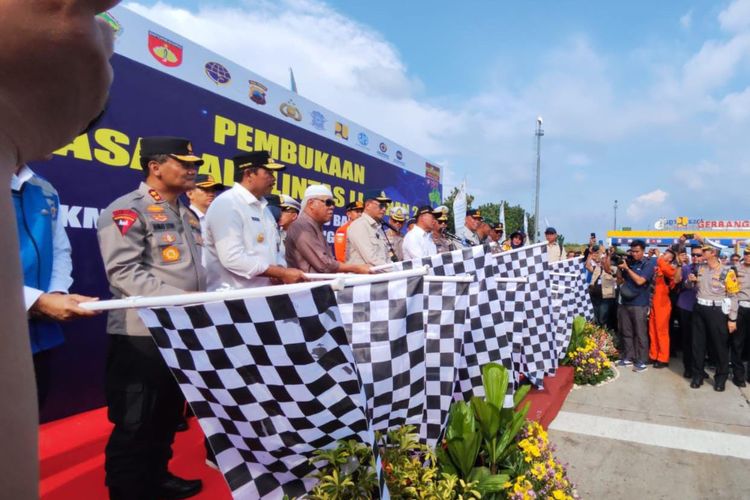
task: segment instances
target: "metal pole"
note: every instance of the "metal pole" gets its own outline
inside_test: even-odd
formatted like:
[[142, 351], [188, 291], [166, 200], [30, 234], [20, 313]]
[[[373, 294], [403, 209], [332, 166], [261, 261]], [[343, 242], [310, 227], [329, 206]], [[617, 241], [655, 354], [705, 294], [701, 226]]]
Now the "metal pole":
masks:
[[618, 202], [619, 201], [615, 200], [614, 205], [614, 225], [613, 230], [617, 231], [617, 214]]
[[540, 153], [541, 139], [545, 132], [541, 129], [543, 121], [541, 116], [537, 118], [537, 126], [535, 134], [537, 139], [537, 153], [536, 176], [535, 210], [534, 215], [535, 233], [534, 238], [534, 242], [540, 241], [539, 218], [540, 188], [540, 181], [541, 159]]

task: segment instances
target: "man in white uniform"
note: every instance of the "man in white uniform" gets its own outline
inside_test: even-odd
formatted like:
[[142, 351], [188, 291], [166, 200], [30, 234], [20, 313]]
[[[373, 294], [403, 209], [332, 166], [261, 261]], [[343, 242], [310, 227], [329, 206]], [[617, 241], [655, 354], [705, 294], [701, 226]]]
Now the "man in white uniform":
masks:
[[416, 217], [416, 223], [413, 229], [405, 235], [403, 245], [403, 252], [404, 260], [410, 260], [418, 258], [426, 257], [437, 254], [437, 248], [433, 240], [432, 235], [433, 230], [436, 223], [436, 217], [442, 216], [442, 212], [436, 211], [429, 206], [423, 206], [419, 208]]
[[235, 171], [235, 185], [215, 199], [209, 208], [204, 223], [204, 236], [206, 259], [207, 287], [209, 291], [229, 287], [237, 289], [265, 286], [277, 283], [294, 283], [304, 281], [304, 275], [300, 270], [287, 268], [281, 248], [281, 242], [275, 219], [267, 208], [268, 203], [264, 197], [270, 193], [275, 183], [274, 171], [284, 170], [285, 166], [274, 161], [266, 150], [242, 154], [234, 157]]

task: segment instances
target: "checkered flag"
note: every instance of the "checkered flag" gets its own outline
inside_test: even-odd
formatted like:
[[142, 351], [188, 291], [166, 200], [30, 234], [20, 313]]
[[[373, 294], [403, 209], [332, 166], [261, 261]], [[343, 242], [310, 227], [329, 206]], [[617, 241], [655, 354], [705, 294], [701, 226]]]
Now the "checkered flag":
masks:
[[151, 332], [161, 353], [198, 419], [234, 498], [275, 498], [304, 495], [317, 481], [309, 476], [319, 466], [308, 463], [314, 451], [335, 446], [337, 439], [354, 439], [368, 444], [374, 441], [366, 419], [364, 394], [351, 347], [342, 325], [334, 294], [330, 286], [323, 286], [267, 297], [138, 310], [140, 316]]
[[567, 288], [561, 288], [553, 289], [552, 298], [552, 313], [555, 335], [556, 351], [558, 360], [564, 359], [572, 334], [572, 326], [574, 317], [571, 311], [569, 304], [572, 294], [572, 289], [569, 293]]
[[553, 374], [557, 366], [556, 348], [553, 328], [551, 324], [550, 281], [546, 244], [542, 243], [513, 250], [496, 255], [497, 263], [497, 276], [501, 278], [524, 278], [526, 282], [497, 282], [498, 291], [504, 311], [504, 318], [512, 333], [514, 348], [514, 363], [518, 371], [526, 375], [533, 384], [538, 387], [542, 386], [544, 374]]
[[458, 367], [463, 345], [469, 286], [469, 282], [425, 282], [425, 306], [424, 310], [426, 374], [425, 389], [425, 406], [419, 432], [420, 439], [431, 447], [435, 446], [445, 424], [453, 397]]
[[424, 281], [422, 276], [350, 286], [336, 294], [347, 336], [351, 344], [366, 394], [368, 420], [373, 431], [383, 431], [408, 424], [419, 426], [424, 409], [425, 383], [425, 333], [423, 317], [424, 299], [423, 291]]
[[[496, 264], [488, 245], [481, 245], [439, 254], [430, 257], [397, 263], [396, 269], [409, 269], [425, 265], [430, 266], [430, 273], [437, 276], [452, 276], [469, 273], [474, 274], [476, 279], [470, 285], [462, 355], [459, 361], [458, 374], [457, 397], [468, 401], [473, 396], [484, 397], [481, 368], [490, 361], [500, 363], [513, 374], [511, 337], [502, 326], [503, 316], [495, 281]], [[509, 385], [508, 404], [512, 404], [512, 395], [513, 387]]]
[[582, 316], [588, 321], [593, 320], [593, 307], [589, 293], [585, 277], [586, 269], [581, 257], [551, 263], [550, 268], [552, 273], [551, 277], [555, 279], [555, 282], [571, 289], [572, 295], [569, 299], [569, 306], [574, 317], [577, 316]]

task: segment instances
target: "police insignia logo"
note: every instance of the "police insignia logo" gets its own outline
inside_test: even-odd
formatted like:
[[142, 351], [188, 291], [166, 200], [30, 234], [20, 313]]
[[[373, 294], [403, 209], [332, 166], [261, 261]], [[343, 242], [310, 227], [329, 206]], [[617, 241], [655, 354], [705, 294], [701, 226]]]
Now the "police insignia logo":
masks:
[[402, 151], [398, 150], [397, 150], [395, 155], [397, 160], [399, 160], [399, 161], [403, 159], [403, 155]]
[[165, 222], [169, 220], [169, 218], [166, 214], [160, 213], [155, 213], [150, 215], [150, 217], [153, 221], [160, 222]]
[[301, 111], [297, 108], [292, 100], [289, 101], [280, 105], [280, 110], [281, 114], [298, 122], [301, 121], [303, 117]]
[[164, 208], [162, 206], [155, 204], [153, 204], [148, 206], [146, 210], [150, 213], [159, 213], [164, 212]]
[[161, 238], [162, 242], [171, 244], [175, 242], [176, 241], [176, 237], [174, 234], [170, 233], [164, 233]]
[[254, 102], [259, 105], [265, 105], [267, 101], [266, 100], [266, 95], [268, 88], [264, 85], [256, 81], [249, 80], [249, 98]]
[[148, 192], [151, 197], [157, 202], [162, 201], [162, 198], [156, 190], [152, 189], [151, 188]]
[[231, 75], [227, 68], [221, 64], [217, 62], [207, 62], [204, 66], [204, 70], [207, 77], [213, 81], [217, 85], [224, 85], [230, 82], [231, 78]]
[[349, 129], [348, 125], [342, 123], [337, 121], [335, 124], [335, 136], [348, 141], [349, 137]]
[[387, 145], [383, 142], [382, 142], [379, 144], [379, 148], [380, 152], [385, 153], [389, 150], [388, 149]]
[[327, 121], [324, 115], [318, 111], [313, 111], [311, 114], [311, 123], [313, 127], [319, 130], [325, 130], [325, 122]]
[[194, 217], [190, 217], [188, 220], [189, 224], [194, 228], [196, 229], [200, 229], [200, 222], [195, 218]]
[[169, 67], [174, 67], [179, 66], [182, 62], [183, 50], [182, 46], [164, 37], [153, 32], [148, 31], [148, 47], [149, 51], [154, 58], [163, 65]]
[[369, 138], [367, 134], [363, 132], [360, 132], [357, 137], [358, 137], [358, 141], [360, 145], [364, 147], [368, 146], [369, 142]]
[[258, 243], [263, 243], [265, 239], [265, 237], [263, 233], [259, 233], [256, 239]]
[[163, 262], [172, 262], [177, 261], [180, 257], [180, 253], [178, 248], [174, 246], [168, 246], [161, 250]]
[[133, 225], [137, 217], [137, 213], [133, 210], [127, 209], [122, 210], [117, 210], [113, 211], [112, 217], [114, 222], [116, 226], [119, 230], [123, 237]]

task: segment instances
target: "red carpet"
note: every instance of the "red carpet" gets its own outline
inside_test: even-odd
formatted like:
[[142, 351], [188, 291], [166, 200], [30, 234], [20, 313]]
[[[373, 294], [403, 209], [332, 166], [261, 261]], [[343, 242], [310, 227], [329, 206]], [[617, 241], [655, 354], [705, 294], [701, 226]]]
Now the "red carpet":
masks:
[[[43, 500], [62, 500], [107, 499], [107, 491], [104, 485], [104, 449], [111, 427], [106, 417], [106, 409], [102, 408], [45, 424], [40, 427], [40, 443], [41, 475], [40, 493]], [[232, 497], [220, 473], [206, 466], [203, 435], [196, 420], [190, 419], [190, 430], [178, 434], [173, 448], [174, 456], [170, 464], [170, 470], [177, 475], [186, 478], [201, 478], [205, 486], [202, 493], [193, 498], [207, 500], [228, 500]], [[533, 389], [525, 399], [532, 404], [527, 417], [538, 421], [546, 428], [558, 413], [573, 385], [573, 370], [569, 367], [559, 367], [556, 377], [545, 377], [545, 389], [541, 391]]]
[[532, 389], [524, 400], [524, 402], [530, 402], [531, 404], [527, 417], [538, 422], [546, 429], [558, 414], [565, 400], [572, 389], [574, 384], [574, 371], [572, 367], [566, 366], [560, 366], [557, 370], [555, 377], [545, 377], [543, 390]]

